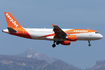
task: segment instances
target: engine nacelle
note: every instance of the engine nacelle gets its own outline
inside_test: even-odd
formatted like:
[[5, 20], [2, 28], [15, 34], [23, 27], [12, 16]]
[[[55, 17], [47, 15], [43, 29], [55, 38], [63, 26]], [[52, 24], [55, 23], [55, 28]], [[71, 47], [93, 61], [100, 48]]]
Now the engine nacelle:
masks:
[[62, 41], [61, 44], [64, 45], [70, 45], [70, 41]]
[[69, 41], [76, 41], [77, 40], [77, 36], [75, 35], [68, 35], [67, 38]]

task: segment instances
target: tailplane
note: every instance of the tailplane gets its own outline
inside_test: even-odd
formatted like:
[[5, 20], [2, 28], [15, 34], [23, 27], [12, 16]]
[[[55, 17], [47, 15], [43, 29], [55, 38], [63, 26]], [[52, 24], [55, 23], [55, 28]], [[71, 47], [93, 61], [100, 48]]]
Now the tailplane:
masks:
[[17, 31], [10, 27], [7, 27], [9, 31], [9, 32], [16, 33], [17, 33]]
[[14, 28], [12, 29], [17, 28], [22, 28], [22, 27], [15, 19], [9, 12], [4, 12], [6, 18], [7, 24], [9, 28]]

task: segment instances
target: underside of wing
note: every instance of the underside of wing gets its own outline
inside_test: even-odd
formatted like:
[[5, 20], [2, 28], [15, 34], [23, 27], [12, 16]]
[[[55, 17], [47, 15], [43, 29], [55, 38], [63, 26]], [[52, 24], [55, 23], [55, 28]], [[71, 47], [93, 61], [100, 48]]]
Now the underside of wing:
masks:
[[52, 23], [54, 34], [55, 32], [54, 40], [58, 41], [62, 41], [66, 39], [67, 34], [59, 27], [57, 25], [53, 25]]

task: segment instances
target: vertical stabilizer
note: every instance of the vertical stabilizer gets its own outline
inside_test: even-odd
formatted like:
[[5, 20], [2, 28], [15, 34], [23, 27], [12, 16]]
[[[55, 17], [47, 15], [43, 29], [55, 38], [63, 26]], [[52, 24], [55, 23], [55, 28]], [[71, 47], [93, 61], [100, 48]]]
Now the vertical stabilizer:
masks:
[[9, 12], [4, 12], [6, 19], [8, 27], [15, 28], [23, 28], [21, 26], [15, 19]]

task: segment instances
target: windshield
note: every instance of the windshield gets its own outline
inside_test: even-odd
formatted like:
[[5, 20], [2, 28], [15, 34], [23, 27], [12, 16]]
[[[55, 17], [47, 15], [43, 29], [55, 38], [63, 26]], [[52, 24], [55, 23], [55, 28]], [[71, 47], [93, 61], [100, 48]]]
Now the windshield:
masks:
[[98, 32], [94, 32], [97, 34], [98, 34]]

